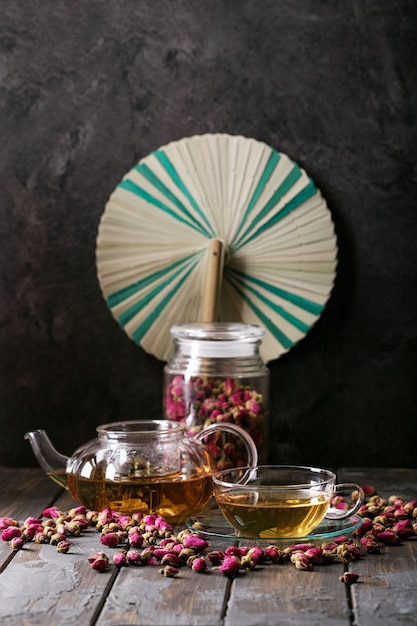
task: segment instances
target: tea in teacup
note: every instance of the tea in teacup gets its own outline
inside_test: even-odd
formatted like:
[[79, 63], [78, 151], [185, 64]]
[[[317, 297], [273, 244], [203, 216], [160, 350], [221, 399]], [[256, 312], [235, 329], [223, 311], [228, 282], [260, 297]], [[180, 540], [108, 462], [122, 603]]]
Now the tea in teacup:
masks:
[[357, 488], [360, 498], [346, 511], [333, 511], [330, 507], [335, 490], [336, 475], [330, 471], [310, 467], [294, 466], [260, 466], [256, 467], [235, 468], [216, 473], [213, 477], [216, 501], [222, 514], [233, 526], [238, 536], [268, 538], [296, 538], [308, 536], [326, 516], [339, 519], [343, 519], [353, 514], [362, 503], [361, 488], [356, 485], [348, 484], [336, 486]]

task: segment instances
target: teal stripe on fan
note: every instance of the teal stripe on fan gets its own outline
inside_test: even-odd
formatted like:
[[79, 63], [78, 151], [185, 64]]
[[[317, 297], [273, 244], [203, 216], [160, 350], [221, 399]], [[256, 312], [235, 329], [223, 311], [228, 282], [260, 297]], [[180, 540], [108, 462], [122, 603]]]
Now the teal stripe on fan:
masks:
[[[197, 255], [193, 254], [186, 257], [170, 265], [163, 269], [148, 275], [147, 277], [109, 295], [106, 300], [109, 308], [111, 309], [143, 289], [150, 285], [177, 268], [180, 268], [188, 264]], [[205, 251], [198, 253], [197, 258], [199, 260]]]
[[231, 274], [243, 280], [243, 282], [250, 282], [259, 286], [271, 293], [301, 308], [314, 315], [319, 315], [324, 310], [325, 306], [303, 297], [292, 293], [240, 271], [228, 265], [225, 269], [225, 274]]
[[196, 264], [194, 264], [181, 279], [167, 294], [144, 321], [133, 331], [132, 336], [136, 343], [139, 344], [143, 338], [159, 317], [164, 314], [164, 312], [170, 301], [173, 298], [189, 276]]
[[280, 153], [274, 150], [272, 150], [271, 154], [258, 182], [258, 183], [242, 218], [242, 220], [236, 233], [235, 233], [233, 241], [239, 241], [239, 236], [251, 213], [270, 178], [275, 168], [281, 157]]
[[174, 183], [188, 199], [191, 204], [200, 217], [205, 223], [208, 228], [210, 237], [216, 237], [216, 233], [213, 228], [204, 212], [201, 209], [186, 186], [172, 163], [164, 151], [158, 150], [153, 153], [170, 176]]
[[197, 229], [204, 233], [207, 237], [211, 237], [213, 234], [213, 230], [207, 230], [188, 210], [172, 191], [167, 187], [162, 182], [146, 164], [144, 163], [136, 165], [135, 169], [155, 187], [161, 193], [171, 201], [183, 214], [185, 216], [196, 225]]
[[301, 331], [306, 333], [311, 327], [311, 326], [302, 321], [292, 314], [287, 311], [281, 306], [275, 303], [254, 288], [243, 281], [238, 279], [235, 277], [227, 276], [229, 283], [233, 285], [236, 289], [236, 283], [252, 293], [272, 310], [294, 326], [296, 328]]
[[179, 221], [187, 225], [194, 230], [196, 230], [207, 237], [207, 232], [202, 227], [198, 227], [193, 223], [185, 219], [166, 205], [127, 178], [119, 182], [118, 188], [122, 188], [142, 198], [147, 202], [157, 207]]
[[[185, 269], [181, 268], [173, 274], [170, 274], [163, 283], [158, 283], [154, 289], [147, 294], [139, 301], [131, 306], [118, 316], [119, 323], [124, 326], [147, 305], [166, 287], [172, 283]], [[199, 261], [198, 257], [190, 266], [187, 270], [184, 275], [188, 276], [195, 267]], [[183, 279], [179, 282], [182, 283]]]
[[[268, 316], [264, 314], [246, 294], [235, 284], [231, 283], [234, 289], [253, 311], [262, 324], [275, 338], [284, 348], [288, 350], [294, 346], [296, 342], [292, 342], [290, 338], [277, 327]], [[229, 277], [227, 277], [230, 283]]]
[[302, 176], [302, 171], [297, 164], [294, 163], [292, 169], [284, 180], [276, 190], [262, 209], [254, 218], [243, 234], [236, 240], [232, 244], [233, 249], [237, 249], [243, 245], [242, 242], [246, 243], [250, 234], [261, 220], [265, 218], [276, 206], [279, 202], [297, 181]]

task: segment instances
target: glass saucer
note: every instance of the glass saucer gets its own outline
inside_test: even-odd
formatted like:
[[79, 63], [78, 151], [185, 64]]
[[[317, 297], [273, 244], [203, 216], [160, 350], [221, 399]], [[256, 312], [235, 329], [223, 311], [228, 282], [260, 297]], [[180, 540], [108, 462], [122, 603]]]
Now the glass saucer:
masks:
[[288, 545], [296, 543], [321, 543], [327, 541], [331, 541], [338, 537], [349, 534], [361, 526], [363, 519], [356, 515], [350, 517], [343, 520], [323, 520], [309, 535], [301, 537], [277, 537], [269, 532], [267, 537], [255, 537], [239, 536], [235, 530], [225, 519], [222, 515], [219, 509], [212, 509], [204, 513], [190, 517], [186, 520], [185, 525], [205, 539], [220, 539], [232, 542], [240, 541], [245, 542], [249, 541], [260, 543], [276, 543]]

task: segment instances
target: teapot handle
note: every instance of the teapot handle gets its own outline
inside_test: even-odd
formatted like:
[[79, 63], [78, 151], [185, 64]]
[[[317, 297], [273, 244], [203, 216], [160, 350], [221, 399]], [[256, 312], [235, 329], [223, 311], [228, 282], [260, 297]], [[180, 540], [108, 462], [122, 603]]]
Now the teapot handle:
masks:
[[244, 444], [248, 456], [247, 465], [250, 466], [256, 466], [258, 463], [258, 452], [252, 437], [241, 427], [237, 425], [224, 422], [210, 425], [206, 427], [197, 433], [194, 438], [202, 442], [211, 433], [222, 431], [230, 433], [238, 437]]

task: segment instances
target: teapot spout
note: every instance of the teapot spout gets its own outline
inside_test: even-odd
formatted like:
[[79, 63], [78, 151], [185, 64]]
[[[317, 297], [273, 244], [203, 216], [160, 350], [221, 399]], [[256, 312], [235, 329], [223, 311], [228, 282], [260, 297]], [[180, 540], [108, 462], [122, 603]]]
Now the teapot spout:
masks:
[[39, 464], [46, 474], [60, 486], [68, 490], [66, 467], [68, 458], [57, 451], [52, 444], [48, 436], [44, 430], [33, 430], [27, 432], [24, 437], [31, 444], [35, 457]]

